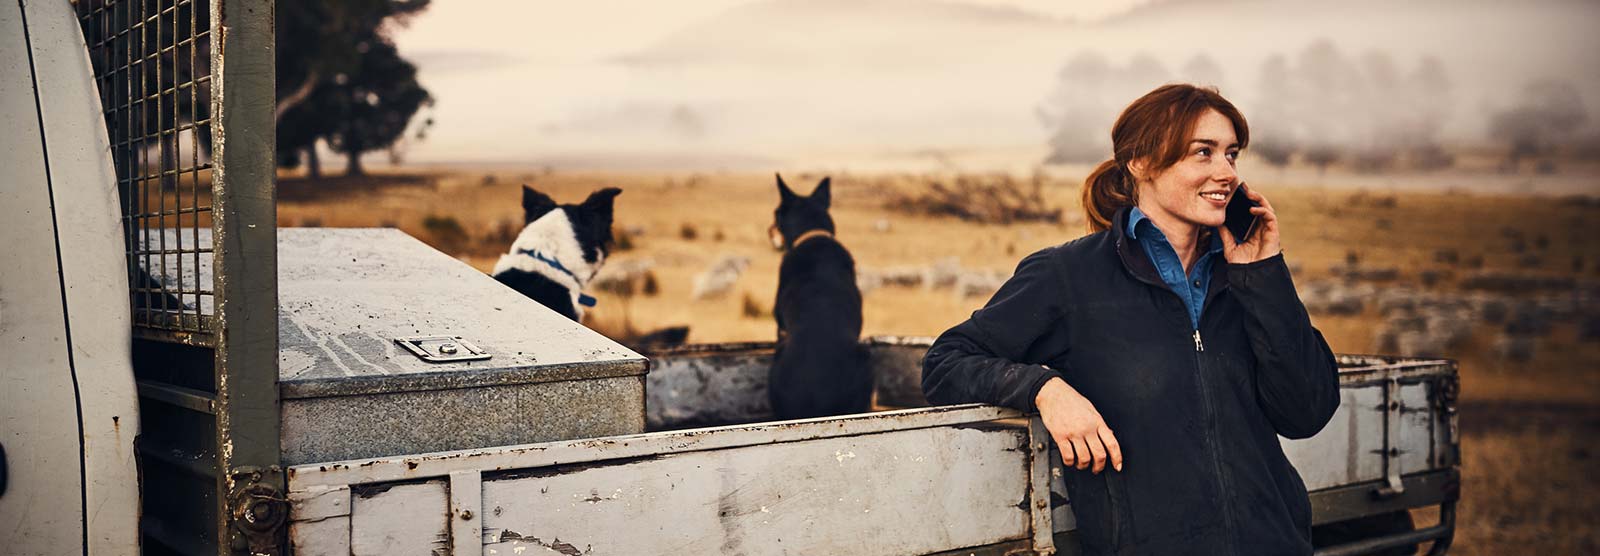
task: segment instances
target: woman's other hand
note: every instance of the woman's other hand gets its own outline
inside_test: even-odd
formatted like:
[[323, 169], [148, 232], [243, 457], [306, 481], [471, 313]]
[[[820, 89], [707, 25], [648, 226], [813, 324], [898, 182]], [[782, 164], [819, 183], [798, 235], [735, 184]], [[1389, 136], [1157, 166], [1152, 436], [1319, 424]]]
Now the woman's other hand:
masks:
[[1043, 423], [1060, 448], [1064, 464], [1082, 470], [1091, 470], [1098, 475], [1109, 462], [1114, 469], [1121, 471], [1123, 462], [1119, 443], [1093, 404], [1060, 378], [1052, 378], [1040, 389], [1035, 399], [1035, 405], [1039, 410]]
[[1222, 235], [1225, 259], [1231, 264], [1246, 264], [1274, 257], [1281, 252], [1278, 220], [1270, 202], [1261, 194], [1240, 182], [1238, 194], [1243, 194], [1260, 205], [1249, 210], [1259, 219], [1247, 242], [1238, 244], [1227, 226], [1219, 226], [1218, 229]]

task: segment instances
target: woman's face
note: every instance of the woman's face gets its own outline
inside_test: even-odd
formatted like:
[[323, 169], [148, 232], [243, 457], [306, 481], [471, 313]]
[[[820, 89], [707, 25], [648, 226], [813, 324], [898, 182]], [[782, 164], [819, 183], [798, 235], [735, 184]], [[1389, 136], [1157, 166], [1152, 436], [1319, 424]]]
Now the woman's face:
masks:
[[1141, 176], [1138, 181], [1140, 209], [1170, 236], [1174, 232], [1192, 234], [1202, 227], [1215, 227], [1223, 224], [1226, 213], [1225, 208], [1239, 180], [1235, 168], [1239, 147], [1232, 121], [1216, 110], [1207, 110], [1199, 118], [1187, 143], [1184, 156], [1174, 165], [1148, 177]]

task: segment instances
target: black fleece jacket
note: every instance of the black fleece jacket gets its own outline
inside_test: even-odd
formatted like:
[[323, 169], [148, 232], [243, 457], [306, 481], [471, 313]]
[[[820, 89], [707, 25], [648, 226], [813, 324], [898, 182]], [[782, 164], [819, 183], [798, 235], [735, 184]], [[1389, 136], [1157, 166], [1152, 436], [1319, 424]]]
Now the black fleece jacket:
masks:
[[1100, 476], [1068, 467], [1066, 481], [1085, 554], [1220, 554], [1243, 555], [1311, 554], [1310, 507], [1305, 485], [1283, 453], [1277, 437], [1304, 438], [1316, 434], [1335, 412], [1340, 399], [1334, 355], [1301, 304], [1281, 255], [1249, 264], [1230, 264], [1218, 256], [1197, 331], [1182, 300], [1165, 285], [1140, 247], [1124, 234], [1128, 210], [1122, 210], [1109, 230], [1029, 255], [985, 307], [935, 340], [924, 360], [923, 390], [934, 404], [984, 402], [1035, 412], [1034, 397], [1048, 379], [1059, 376], [1094, 404], [1121, 444], [1125, 467], [1120, 473], [1107, 466]]

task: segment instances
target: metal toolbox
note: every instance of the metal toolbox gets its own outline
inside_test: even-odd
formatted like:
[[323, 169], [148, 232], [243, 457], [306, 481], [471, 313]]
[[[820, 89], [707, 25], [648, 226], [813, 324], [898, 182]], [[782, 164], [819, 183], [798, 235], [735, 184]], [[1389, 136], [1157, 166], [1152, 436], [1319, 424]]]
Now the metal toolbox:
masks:
[[283, 463], [294, 464], [637, 433], [643, 431], [645, 358], [547, 308], [466, 265], [394, 229], [284, 229], [279, 231], [279, 359]]
[[[288, 465], [638, 433], [644, 431], [644, 379], [646, 358], [550, 310], [475, 269], [395, 229], [284, 228], [278, 231], [278, 350], [282, 463]], [[211, 244], [208, 229], [196, 235], [171, 233], [147, 236], [151, 242]], [[209, 263], [179, 268], [169, 259], [168, 277], [199, 274], [197, 283], [211, 283]]]

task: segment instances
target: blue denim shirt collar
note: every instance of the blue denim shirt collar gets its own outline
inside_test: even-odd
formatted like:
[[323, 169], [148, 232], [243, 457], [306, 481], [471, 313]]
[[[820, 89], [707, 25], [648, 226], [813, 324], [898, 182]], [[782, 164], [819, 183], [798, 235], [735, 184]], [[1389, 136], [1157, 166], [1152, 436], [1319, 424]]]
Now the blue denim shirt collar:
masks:
[[1214, 231], [1209, 235], [1210, 241], [1207, 249], [1191, 268], [1187, 277], [1184, 272], [1182, 264], [1163, 232], [1137, 207], [1133, 207], [1128, 216], [1126, 233], [1138, 243], [1149, 258], [1166, 285], [1181, 298], [1190, 316], [1192, 325], [1198, 330], [1206, 293], [1211, 281], [1212, 260], [1222, 252], [1223, 248], [1219, 234]]
[[[1142, 242], [1146, 239], [1159, 239], [1166, 242], [1166, 237], [1138, 207], [1135, 206], [1131, 208], [1125, 232], [1129, 237]], [[1210, 255], [1223, 251], [1223, 246], [1218, 233], [1213, 228], [1213, 233], [1209, 234], [1211, 240], [1205, 255]], [[1150, 222], [1149, 227], [1155, 237], [1139, 238], [1140, 223]]]

